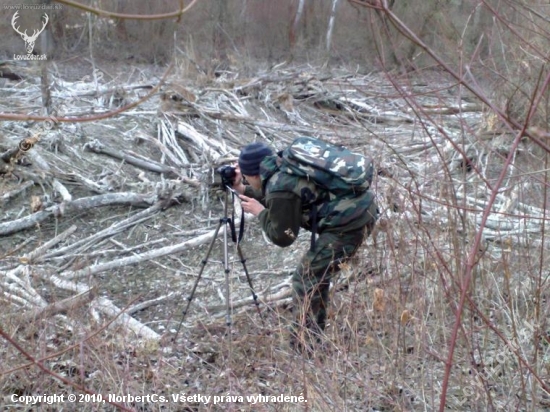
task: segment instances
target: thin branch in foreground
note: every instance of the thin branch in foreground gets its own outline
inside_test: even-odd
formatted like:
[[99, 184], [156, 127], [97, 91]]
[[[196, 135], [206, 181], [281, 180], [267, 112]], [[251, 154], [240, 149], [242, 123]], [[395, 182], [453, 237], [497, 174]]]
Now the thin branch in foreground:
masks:
[[[92, 395], [96, 395], [97, 393], [90, 390], [67, 379], [44, 366], [41, 362], [37, 360], [31, 355], [21, 346], [12, 338], [0, 327], [0, 336], [2, 337], [21, 354], [28, 359], [41, 370], [45, 373], [62, 382], [66, 385], [82, 392]], [[105, 402], [110, 404], [124, 411], [133, 412], [133, 410], [127, 408], [123, 405], [118, 403], [109, 401], [105, 397]]]
[[48, 317], [64, 312], [71, 311], [90, 302], [95, 299], [94, 289], [92, 288], [88, 290], [60, 301], [54, 302], [44, 307], [35, 309], [28, 312], [23, 313], [20, 318], [22, 322], [31, 321], [41, 318]]
[[64, 4], [102, 17], [135, 20], [158, 20], [167, 19], [175, 17], [179, 20], [183, 14], [189, 11], [199, 0], [192, 0], [190, 4], [183, 8], [183, 2], [181, 2], [181, 6], [178, 11], [166, 13], [150, 15], [145, 15], [125, 14], [107, 11], [89, 6], [70, 0], [54, 0], [58, 3]]

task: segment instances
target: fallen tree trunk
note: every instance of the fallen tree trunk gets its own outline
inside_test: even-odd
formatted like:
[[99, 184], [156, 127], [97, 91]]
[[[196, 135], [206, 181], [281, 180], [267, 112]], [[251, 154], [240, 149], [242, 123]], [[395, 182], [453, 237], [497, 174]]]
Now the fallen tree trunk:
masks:
[[124, 193], [114, 193], [110, 194], [100, 195], [78, 199], [70, 202], [64, 202], [50, 207], [46, 210], [40, 211], [19, 219], [8, 222], [0, 223], [0, 236], [6, 236], [30, 228], [52, 216], [61, 217], [67, 214], [99, 207], [118, 205], [123, 205], [141, 207], [149, 206], [158, 201], [158, 197], [150, 194]]
[[[216, 230], [211, 230], [210, 232], [196, 237], [190, 240], [174, 245], [168, 246], [132, 256], [94, 265], [77, 271], [70, 271], [62, 273], [61, 276], [66, 279], [76, 279], [97, 274], [106, 271], [125, 266], [139, 263], [163, 256], [179, 253], [190, 248], [204, 244], [212, 240], [215, 234]], [[235, 222], [236, 226], [239, 222]]]
[[104, 154], [114, 158], [122, 160], [129, 164], [130, 164], [144, 170], [150, 171], [155, 173], [164, 174], [169, 178], [173, 178], [179, 175], [176, 169], [153, 161], [149, 159], [141, 159], [133, 155], [114, 149], [107, 147], [97, 140], [93, 140], [85, 145], [85, 149], [92, 151], [98, 154]]

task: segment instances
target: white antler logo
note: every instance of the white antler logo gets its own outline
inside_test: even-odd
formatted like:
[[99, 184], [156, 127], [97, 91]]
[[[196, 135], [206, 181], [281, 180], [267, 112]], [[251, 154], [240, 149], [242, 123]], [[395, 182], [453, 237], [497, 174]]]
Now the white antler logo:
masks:
[[26, 30], [22, 33], [16, 25], [16, 20], [18, 17], [18, 11], [16, 11], [12, 19], [12, 26], [17, 33], [21, 35], [21, 36], [25, 42], [27, 53], [30, 54], [32, 53], [34, 48], [35, 42], [39, 34], [43, 31], [49, 20], [48, 15], [44, 13], [44, 20], [42, 28], [39, 30], [34, 29], [32, 36], [27, 35]]

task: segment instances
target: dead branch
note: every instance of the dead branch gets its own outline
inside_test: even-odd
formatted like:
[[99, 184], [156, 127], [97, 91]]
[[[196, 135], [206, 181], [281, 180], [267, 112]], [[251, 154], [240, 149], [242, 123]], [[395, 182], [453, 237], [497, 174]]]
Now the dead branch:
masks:
[[35, 225], [44, 221], [52, 216], [59, 217], [63, 216], [67, 214], [99, 207], [117, 205], [123, 205], [141, 207], [154, 204], [158, 199], [156, 195], [144, 195], [133, 193], [126, 193], [116, 193], [101, 195], [78, 199], [71, 202], [64, 202], [53, 206], [44, 211], [40, 211], [19, 219], [10, 222], [0, 223], [0, 236], [4, 236], [33, 227]]
[[[108, 316], [116, 318], [111, 326], [119, 325], [127, 328], [137, 335], [150, 340], [156, 340], [160, 339], [160, 335], [130, 316], [115, 305], [107, 298], [99, 297], [90, 302], [92, 310], [96, 309]], [[88, 292], [91, 289], [87, 285], [66, 280], [50, 274], [45, 271], [37, 271], [37, 275], [52, 283], [59, 288], [72, 291], [80, 294]]]
[[169, 177], [177, 177], [179, 174], [177, 169], [164, 165], [158, 163], [152, 160], [146, 160], [140, 159], [130, 154], [122, 152], [122, 151], [107, 147], [96, 139], [85, 144], [84, 148], [98, 154], [104, 154], [114, 158], [122, 160], [141, 169], [154, 172], [154, 173], [165, 174]]
[[21, 184], [21, 185], [14, 189], [5, 193], [0, 196], [0, 202], [7, 203], [10, 199], [14, 198], [18, 195], [26, 191], [26, 190], [34, 185], [34, 182], [30, 181], [28, 181]]
[[116, 318], [112, 325], [118, 325], [127, 328], [138, 336], [140, 336], [148, 340], [153, 340], [157, 341], [160, 340], [161, 336], [147, 326], [130, 316], [115, 305], [109, 300], [105, 298], [98, 298], [92, 302], [92, 306], [107, 315]]
[[0, 156], [1, 160], [2, 160], [6, 163], [10, 163], [15, 159], [16, 159], [20, 152], [20, 151], [19, 147], [14, 147], [10, 149], [9, 149]]
[[179, 10], [174, 12], [151, 15], [143, 15], [123, 14], [99, 9], [69, 0], [55, 0], [59, 3], [74, 7], [105, 18], [105, 17], [122, 19], [141, 20], [159, 20], [177, 17], [179, 21], [180, 17], [192, 8], [198, 0], [193, 0], [185, 7], [183, 7], [183, 1]]
[[150, 219], [161, 210], [161, 203], [157, 203], [152, 206], [129, 217], [128, 218], [116, 223], [109, 227], [93, 234], [80, 240], [71, 242], [70, 244], [62, 248], [57, 249], [45, 254], [44, 259], [49, 259], [53, 257], [63, 255], [69, 253], [84, 253], [86, 250], [95, 245], [100, 241], [106, 238], [114, 236], [131, 227]]
[[65, 117], [23, 115], [15, 113], [0, 113], [0, 119], [9, 120], [30, 121], [28, 120], [41, 121], [48, 121], [72, 123], [88, 122], [111, 118], [138, 106], [148, 100], [157, 93], [160, 88], [164, 83], [167, 77], [173, 68], [173, 63], [168, 68], [159, 82], [149, 93], [135, 102], [131, 103], [112, 111], [107, 111], [106, 113], [81, 117]]
[[227, 148], [223, 147], [225, 146], [223, 142], [217, 142], [200, 133], [193, 127], [185, 122], [179, 121], [177, 125], [177, 132], [194, 143], [199, 151], [207, 155], [208, 158], [215, 161], [221, 156], [227, 152]]
[[50, 249], [59, 243], [64, 241], [68, 238], [77, 230], [77, 226], [73, 225], [68, 229], [63, 232], [57, 236], [51, 239], [41, 246], [28, 254], [21, 258], [22, 263], [30, 264], [34, 263], [38, 260]]
[[211, 240], [215, 233], [215, 229], [205, 234], [184, 242], [174, 245], [152, 250], [141, 254], [137, 254], [133, 256], [119, 259], [104, 263], [97, 264], [78, 271], [70, 271], [62, 273], [61, 276], [66, 279], [76, 279], [93, 275], [109, 270], [146, 261], [163, 256], [179, 253], [190, 248], [204, 244]]
[[22, 321], [34, 321], [40, 318], [49, 317], [61, 313], [68, 312], [91, 302], [95, 297], [94, 289], [90, 289], [76, 295], [48, 305], [42, 308], [35, 309], [24, 313], [21, 316]]
[[47, 303], [31, 284], [30, 275], [30, 267], [28, 266], [20, 265], [14, 269], [5, 272], [4, 277], [0, 281], [0, 288], [4, 289], [3, 294], [11, 300], [16, 300], [25, 307], [43, 307], [47, 305]]
[[146, 309], [152, 306], [158, 305], [165, 302], [170, 300], [177, 296], [181, 295], [181, 292], [171, 292], [169, 294], [137, 304], [127, 309], [126, 312], [130, 315], [135, 313]]

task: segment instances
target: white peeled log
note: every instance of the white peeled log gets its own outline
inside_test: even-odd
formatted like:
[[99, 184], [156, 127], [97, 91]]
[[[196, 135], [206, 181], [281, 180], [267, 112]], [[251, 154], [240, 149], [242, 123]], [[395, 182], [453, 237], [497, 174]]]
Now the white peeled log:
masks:
[[[145, 325], [133, 318], [128, 314], [119, 308], [109, 299], [102, 297], [97, 297], [90, 303], [92, 310], [96, 310], [110, 317], [116, 317], [112, 324], [122, 326], [128, 329], [137, 335], [149, 340], [160, 340], [160, 335]], [[50, 281], [57, 287], [75, 292], [79, 294], [88, 293], [91, 289], [87, 284], [73, 282], [60, 278], [54, 275], [50, 275], [42, 271], [41, 276], [46, 280]]]

